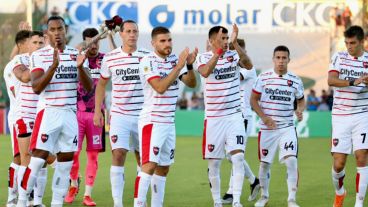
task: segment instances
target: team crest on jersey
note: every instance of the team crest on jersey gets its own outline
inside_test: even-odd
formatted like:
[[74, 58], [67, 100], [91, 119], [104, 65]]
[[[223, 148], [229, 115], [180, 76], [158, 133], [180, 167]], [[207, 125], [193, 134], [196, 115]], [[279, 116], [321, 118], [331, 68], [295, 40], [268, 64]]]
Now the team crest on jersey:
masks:
[[263, 156], [267, 156], [269, 151], [267, 150], [269, 149], [262, 149], [262, 154]]
[[29, 125], [32, 130], [34, 127], [34, 122], [30, 122]]
[[150, 70], [149, 69], [146, 65], [144, 68], [144, 72], [146, 73]]
[[44, 144], [48, 139], [49, 135], [46, 134], [42, 134], [41, 136], [41, 140]]
[[234, 57], [233, 56], [229, 56], [228, 58], [227, 56], [227, 61], [229, 62], [233, 62], [234, 61]]
[[338, 145], [339, 141], [339, 139], [335, 138], [334, 138], [332, 142], [335, 147]]
[[76, 61], [77, 59], [77, 55], [73, 54], [70, 54], [70, 57], [72, 61]]
[[363, 62], [363, 66], [364, 68], [368, 68], [368, 62]]
[[174, 68], [177, 64], [176, 61], [171, 61], [172, 68], [173, 66]]
[[215, 149], [215, 145], [211, 144], [209, 144], [208, 147], [208, 151], [211, 152]]
[[118, 139], [118, 136], [116, 135], [112, 135], [111, 137], [111, 141], [114, 143], [116, 143]]
[[288, 80], [287, 83], [287, 84], [290, 88], [293, 84], [293, 81], [292, 80]]
[[153, 147], [153, 151], [154, 155], [158, 155], [159, 151], [159, 147]]

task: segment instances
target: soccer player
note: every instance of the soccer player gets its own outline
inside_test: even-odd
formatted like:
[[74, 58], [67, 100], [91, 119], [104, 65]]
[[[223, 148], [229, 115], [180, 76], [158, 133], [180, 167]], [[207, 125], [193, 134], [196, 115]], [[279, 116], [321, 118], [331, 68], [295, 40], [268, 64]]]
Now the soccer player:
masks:
[[[92, 45], [86, 53], [90, 74], [94, 84], [93, 91], [88, 92], [84, 89], [82, 84], [78, 82], [77, 99], [77, 115], [79, 132], [78, 139], [78, 151], [74, 154], [73, 163], [70, 174], [71, 181], [71, 185], [65, 198], [65, 203], [72, 203], [74, 200], [79, 190], [78, 182], [79, 168], [79, 155], [81, 151], [84, 138], [86, 135], [87, 148], [86, 146], [87, 156], [87, 161], [85, 187], [85, 191], [83, 201], [83, 205], [88, 206], [96, 206], [96, 205], [91, 196], [92, 191], [98, 168], [98, 153], [104, 151], [104, 140], [103, 128], [93, 125], [93, 118], [95, 106], [95, 89], [100, 76], [100, 70], [101, 64], [104, 54], [99, 52], [99, 41], [98, 41]], [[83, 31], [83, 40], [88, 42], [99, 33], [95, 28], [88, 28]], [[101, 109], [103, 112], [104, 108]]]
[[240, 92], [240, 79], [239, 66], [243, 67], [250, 70], [253, 66], [249, 58], [237, 42], [238, 28], [234, 23], [230, 41], [236, 50], [228, 50], [228, 44], [229, 38], [227, 29], [221, 26], [212, 27], [209, 31], [209, 41], [211, 46], [211, 50], [198, 56], [197, 60], [198, 70], [201, 75], [205, 78], [204, 90], [205, 102], [205, 115], [203, 139], [202, 149], [203, 159], [208, 160], [208, 174], [214, 206], [218, 207], [222, 205], [220, 190], [220, 169], [221, 161], [225, 156], [225, 152], [231, 156], [232, 167], [233, 177], [232, 175], [233, 191], [233, 206], [237, 207], [242, 206], [240, 199], [244, 179], [245, 169], [245, 164], [244, 154], [246, 142], [246, 132], [244, 128], [244, 120], [242, 116]]
[[[14, 75], [13, 70], [16, 65], [16, 60], [12, 59], [6, 66], [4, 70], [4, 78], [6, 85], [7, 91], [10, 101], [10, 109], [8, 115], [8, 125], [10, 130], [12, 147], [13, 157], [13, 161], [10, 165], [8, 173], [9, 178], [8, 187], [8, 192], [7, 207], [12, 207], [16, 206], [18, 189], [17, 183], [17, 176], [20, 164], [21, 164], [19, 148], [15, 130], [14, 125], [16, 121], [15, 111], [16, 107], [16, 98], [15, 94], [19, 89], [21, 83]], [[29, 49], [28, 46], [30, 31], [26, 30], [21, 30], [16, 34], [15, 41], [17, 50], [20, 54], [27, 53]]]
[[126, 155], [130, 148], [130, 136], [137, 147], [138, 143], [138, 115], [142, 108], [143, 100], [143, 93], [141, 81], [139, 75], [139, 65], [140, 61], [149, 51], [137, 47], [137, 42], [139, 34], [138, 25], [133, 20], [125, 20], [121, 26], [120, 35], [123, 45], [106, 54], [102, 62], [101, 69], [101, 76], [96, 89], [94, 117], [94, 123], [96, 126], [103, 127], [104, 119], [101, 108], [105, 95], [105, 89], [109, 79], [112, 78], [112, 104], [110, 114], [110, 129], [109, 134], [112, 151], [112, 164], [110, 170], [110, 177], [114, 207], [123, 207], [124, 174], [125, 169], [124, 167]]
[[368, 131], [368, 110], [367, 105], [368, 93], [366, 93], [366, 89], [368, 82], [368, 76], [366, 72], [368, 65], [368, 53], [364, 51], [364, 34], [363, 29], [359, 26], [352, 26], [344, 32], [346, 51], [338, 52], [331, 58], [328, 79], [328, 85], [334, 87], [334, 93], [332, 113], [332, 139], [331, 150], [333, 158], [332, 177], [335, 193], [334, 207], [342, 207], [346, 192], [343, 183], [345, 175], [345, 167], [348, 155], [353, 151], [355, 156], [357, 166], [356, 183], [356, 196], [355, 207], [362, 207], [363, 205], [368, 183], [368, 168], [367, 164], [368, 156], [368, 142], [366, 138]]
[[[27, 53], [19, 54], [14, 57], [16, 64], [13, 69], [13, 74], [21, 83], [19, 88], [16, 92], [16, 103], [17, 105], [15, 111], [16, 117], [15, 130], [17, 134], [18, 141], [21, 154], [21, 165], [18, 171], [18, 178], [22, 178], [26, 168], [29, 163], [30, 156], [29, 152], [30, 144], [30, 139], [33, 129], [36, 116], [38, 100], [38, 95], [33, 92], [30, 78], [29, 59], [30, 55], [35, 51], [44, 47], [45, 43], [43, 32], [37, 31], [32, 31], [30, 34], [28, 44], [28, 49]], [[38, 175], [34, 192], [35, 195], [33, 205], [35, 206], [42, 205], [42, 200], [47, 180], [47, 169], [45, 164]], [[18, 188], [20, 185], [22, 181], [18, 180]]]
[[255, 204], [256, 207], [263, 207], [268, 203], [269, 197], [270, 168], [277, 150], [279, 150], [279, 161], [285, 164], [287, 169], [288, 203], [288, 207], [299, 207], [296, 203], [296, 195], [298, 183], [298, 171], [297, 162], [298, 140], [294, 124], [294, 101], [297, 100], [297, 108], [295, 111], [298, 121], [302, 120], [305, 107], [304, 92], [303, 84], [300, 78], [288, 70], [288, 64], [290, 61], [290, 54], [289, 49], [285, 46], [277, 46], [274, 50], [273, 57], [274, 68], [259, 75], [254, 85], [250, 101], [253, 110], [257, 113], [260, 118], [260, 131], [258, 137], [258, 153], [260, 161], [259, 174], [259, 178], [262, 192], [261, 197]]
[[[250, 100], [251, 90], [257, 76], [255, 68], [253, 68], [250, 70], [241, 67], [240, 72], [240, 88], [241, 104], [241, 108], [244, 119], [244, 125], [247, 137], [249, 136], [253, 125], [252, 118], [252, 110], [250, 104]], [[250, 183], [250, 196], [248, 197], [248, 201], [252, 201], [256, 198], [258, 194], [260, 189], [259, 180], [253, 173], [250, 168], [246, 161], [244, 164], [245, 173], [244, 175]], [[233, 176], [232, 178], [233, 173], [231, 171], [231, 176], [229, 182], [229, 187], [225, 195], [223, 196], [222, 201], [223, 204], [231, 204], [233, 200], [232, 190], [233, 184], [232, 185]], [[239, 46], [245, 51], [245, 41], [242, 39], [237, 39]], [[234, 46], [230, 42], [229, 47], [230, 50], [235, 50]], [[231, 157], [229, 154], [225, 157], [231, 162]]]
[[27, 194], [32, 190], [40, 170], [44, 164], [50, 152], [57, 153], [57, 162], [52, 183], [53, 192], [51, 206], [62, 206], [65, 194], [67, 193], [69, 182], [69, 175], [72, 164], [73, 155], [77, 148], [78, 142], [77, 121], [76, 114], [77, 90], [78, 78], [89, 92], [92, 88], [92, 82], [88, 74], [83, 65], [85, 59], [85, 55], [78, 55], [78, 50], [66, 45], [65, 32], [65, 24], [63, 18], [59, 16], [51, 16], [47, 22], [47, 33], [50, 41], [49, 45], [37, 51], [32, 54], [30, 63], [31, 73], [32, 88], [35, 93], [40, 94], [40, 100], [44, 100], [45, 109], [39, 112], [40, 116], [40, 121], [35, 123], [35, 128], [38, 128], [37, 134], [37, 138], [30, 162], [24, 173], [21, 183], [20, 193], [17, 206], [24, 207], [26, 203]]
[[[195, 75], [193, 71], [193, 65], [198, 51], [197, 48], [191, 53], [189, 53], [189, 48], [184, 49], [178, 57], [172, 53], [172, 39], [170, 31], [164, 27], [155, 27], [151, 33], [151, 41], [154, 51], [142, 59], [139, 67], [141, 80], [143, 85], [144, 101], [142, 110], [139, 116], [139, 139], [142, 168], [136, 179], [134, 198], [134, 207], [145, 207], [147, 191], [150, 185], [152, 194], [151, 199], [151, 207], [163, 207], [166, 179], [170, 166], [174, 161], [176, 134], [174, 121], [177, 101], [179, 93], [179, 80], [189, 87], [195, 87], [196, 83]], [[185, 64], [188, 66], [184, 69]]]

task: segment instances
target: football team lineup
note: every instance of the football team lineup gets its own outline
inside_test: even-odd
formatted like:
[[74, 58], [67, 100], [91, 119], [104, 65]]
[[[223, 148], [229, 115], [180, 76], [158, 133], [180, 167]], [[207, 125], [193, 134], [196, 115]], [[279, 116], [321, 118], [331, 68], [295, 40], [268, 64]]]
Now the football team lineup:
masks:
[[[174, 37], [168, 28], [161, 26], [153, 28], [151, 35], [152, 50], [138, 47], [139, 26], [135, 21], [122, 19], [118, 16], [106, 21], [100, 34], [96, 28], [86, 28], [81, 35], [85, 41], [75, 48], [67, 45], [65, 22], [61, 16], [52, 16], [48, 18], [46, 34], [38, 31], [32, 31], [26, 26], [16, 34], [14, 55], [3, 71], [10, 102], [8, 121], [11, 137], [2, 142], [7, 146], [11, 140], [12, 149], [6, 156], [13, 155], [9, 166], [8, 181], [7, 207], [43, 206], [47, 202], [53, 207], [60, 207], [64, 205], [105, 206], [123, 207], [123, 203], [127, 206], [141, 207], [180, 206], [210, 206], [219, 207], [230, 205], [234, 207], [253, 206], [257, 207], [272, 206], [324, 206], [332, 204], [336, 207], [348, 206], [363, 207], [368, 183], [368, 143], [365, 138], [368, 129], [366, 84], [368, 79], [365, 69], [368, 55], [364, 50], [364, 32], [361, 26], [350, 26], [344, 33], [346, 50], [334, 54], [330, 62], [327, 85], [335, 88], [332, 112], [332, 140], [314, 139], [299, 140], [296, 132], [294, 119], [301, 123], [306, 105], [303, 80], [288, 69], [291, 51], [284, 45], [279, 45], [272, 49], [273, 68], [257, 75], [251, 59], [247, 54], [244, 40], [238, 38], [239, 30], [235, 23], [230, 30], [222, 26], [214, 26], [208, 30], [208, 50], [200, 54], [197, 48], [184, 48], [178, 55], [172, 52]], [[202, 78], [205, 110], [203, 138], [176, 137], [175, 118], [176, 107], [180, 94], [179, 81], [191, 89], [197, 86], [197, 72]], [[107, 37], [112, 50], [105, 54], [99, 51], [100, 39]], [[106, 107], [104, 103], [107, 85], [111, 81], [112, 86], [111, 93], [111, 106]], [[260, 128], [257, 140], [248, 138], [252, 124], [258, 124]], [[109, 127], [108, 136], [110, 147], [105, 148], [105, 133], [103, 129], [106, 119], [107, 107]], [[118, 48], [114, 42], [114, 32], [118, 33], [122, 43]], [[252, 123], [252, 110], [259, 116], [259, 123]], [[353, 177], [349, 171], [356, 172], [354, 197]], [[76, 196], [82, 189], [84, 193], [82, 201]], [[331, 190], [320, 192], [322, 188], [329, 184]], [[105, 196], [107, 185], [110, 190], [110, 197]], [[183, 192], [191, 197], [182, 201]], [[48, 170], [49, 166], [54, 168], [52, 177]], [[86, 142], [86, 155], [81, 151]]]

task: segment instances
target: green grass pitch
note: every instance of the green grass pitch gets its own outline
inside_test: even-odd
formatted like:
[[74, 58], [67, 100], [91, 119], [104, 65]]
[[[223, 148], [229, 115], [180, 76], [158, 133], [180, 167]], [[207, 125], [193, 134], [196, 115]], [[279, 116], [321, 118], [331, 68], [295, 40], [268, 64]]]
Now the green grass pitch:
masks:
[[[201, 159], [201, 139], [197, 137], [178, 137], [177, 141], [175, 162], [170, 171], [167, 181], [164, 207], [200, 207], [213, 206], [207, 176], [207, 162]], [[332, 206], [334, 194], [333, 187], [331, 181], [331, 169], [332, 159], [329, 152], [330, 146], [330, 139], [300, 139], [299, 144], [299, 189], [297, 195], [297, 200], [300, 206], [305, 207], [321, 207]], [[110, 148], [108, 147], [107, 152], [100, 154], [98, 173], [92, 195], [98, 206], [107, 207], [113, 206], [110, 185], [109, 173], [111, 158]], [[286, 168], [275, 160], [271, 173], [270, 196], [269, 206], [274, 207], [280, 207], [287, 206]], [[0, 205], [2, 206], [6, 203], [7, 193], [7, 172], [9, 164], [11, 160], [11, 148], [10, 141], [8, 136], [0, 136], [0, 176]], [[134, 184], [136, 173], [135, 160], [133, 154], [129, 153], [126, 164], [125, 173], [124, 206], [133, 206], [133, 200]], [[355, 197], [355, 162], [350, 155], [346, 170], [345, 187], [347, 188], [348, 194], [345, 202], [345, 206], [349, 207], [354, 205]], [[247, 147], [246, 158], [255, 174], [258, 174], [257, 140], [253, 138], [248, 140]], [[222, 182], [222, 194], [227, 190], [230, 168], [228, 161], [224, 160], [222, 164], [221, 174]], [[49, 207], [51, 200], [51, 177], [54, 171], [49, 167], [49, 177], [44, 202]], [[249, 194], [249, 185], [246, 180], [241, 201], [245, 207], [253, 206], [255, 202], [248, 202], [247, 198]], [[82, 206], [82, 198], [84, 191], [84, 180], [82, 177], [82, 187], [75, 201], [72, 205], [67, 204], [64, 206]], [[81, 153], [81, 174], [84, 178], [85, 153]], [[364, 202], [368, 207], [368, 201]]]

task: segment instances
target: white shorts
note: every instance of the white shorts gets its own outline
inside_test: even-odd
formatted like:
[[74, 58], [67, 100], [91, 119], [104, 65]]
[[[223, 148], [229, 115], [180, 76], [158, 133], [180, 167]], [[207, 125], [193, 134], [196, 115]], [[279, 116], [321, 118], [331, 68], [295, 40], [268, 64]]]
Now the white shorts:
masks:
[[12, 146], [12, 152], [14, 158], [16, 156], [20, 154], [19, 149], [18, 142], [16, 134], [16, 130], [13, 122], [8, 118], [8, 125], [10, 133], [11, 142]]
[[247, 138], [244, 123], [244, 119], [240, 113], [231, 116], [218, 118], [214, 118], [206, 119], [204, 123], [204, 129], [202, 147], [202, 151], [203, 159], [221, 159], [225, 157], [225, 150], [227, 154], [235, 150], [240, 150], [244, 151], [246, 146]]
[[42, 117], [37, 117], [41, 119], [39, 129], [36, 133], [37, 135], [37, 139], [35, 144], [35, 148], [47, 151], [51, 153], [55, 154], [59, 152], [73, 152], [77, 151], [78, 147], [78, 124], [77, 119], [76, 112], [70, 109], [50, 108], [45, 108], [43, 112]]
[[332, 115], [332, 133], [331, 148], [331, 152], [343, 153], [344, 154], [349, 154], [353, 151], [364, 149], [368, 149], [368, 113], [362, 113], [346, 116], [342, 116]]
[[20, 138], [30, 137], [31, 136], [34, 125], [34, 120], [30, 119], [27, 119], [21, 118], [16, 120], [14, 127], [15, 125], [16, 135], [19, 139]]
[[[115, 113], [111, 114], [110, 121], [110, 128], [109, 135], [111, 147], [112, 150], [117, 149], [123, 149], [130, 150], [131, 148], [139, 150], [138, 137], [138, 118], [136, 117], [123, 115]], [[131, 143], [130, 141], [131, 138]]]
[[160, 166], [168, 166], [174, 163], [175, 147], [176, 141], [176, 137], [175, 124], [154, 123], [146, 122], [141, 122], [140, 120], [138, 124], [139, 126], [140, 156], [142, 165], [149, 162], [153, 162], [158, 164]]
[[298, 152], [298, 139], [294, 125], [289, 127], [273, 130], [260, 130], [258, 137], [258, 154], [260, 161], [270, 163], [272, 163], [277, 150], [279, 148], [279, 161], [283, 163], [283, 158], [287, 156], [297, 156]]

